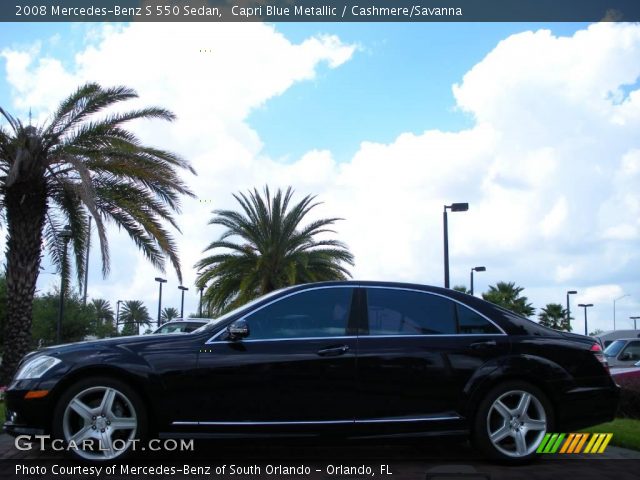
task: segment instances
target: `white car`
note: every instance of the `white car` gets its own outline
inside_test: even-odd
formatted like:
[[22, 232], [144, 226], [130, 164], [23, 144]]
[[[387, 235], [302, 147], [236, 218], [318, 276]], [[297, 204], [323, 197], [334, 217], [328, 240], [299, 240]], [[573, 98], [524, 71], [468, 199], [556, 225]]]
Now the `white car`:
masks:
[[170, 321], [161, 326], [151, 333], [154, 334], [166, 334], [185, 333], [189, 333], [199, 328], [209, 322], [211, 319], [193, 318], [189, 318], [187, 319], [178, 319]]

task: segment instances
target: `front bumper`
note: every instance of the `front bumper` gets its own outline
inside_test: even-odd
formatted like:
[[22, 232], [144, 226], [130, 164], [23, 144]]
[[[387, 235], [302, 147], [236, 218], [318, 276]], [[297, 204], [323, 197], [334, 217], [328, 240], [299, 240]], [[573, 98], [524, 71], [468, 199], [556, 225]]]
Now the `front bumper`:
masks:
[[[11, 384], [5, 393], [5, 401], [6, 407], [5, 422], [3, 428], [5, 432], [13, 436], [25, 434], [40, 434], [49, 433], [51, 428], [52, 412], [55, 406], [51, 393], [51, 385], [46, 382], [41, 382], [39, 379], [18, 381]], [[49, 390], [49, 394], [41, 398], [25, 399], [26, 393], [33, 390]]]

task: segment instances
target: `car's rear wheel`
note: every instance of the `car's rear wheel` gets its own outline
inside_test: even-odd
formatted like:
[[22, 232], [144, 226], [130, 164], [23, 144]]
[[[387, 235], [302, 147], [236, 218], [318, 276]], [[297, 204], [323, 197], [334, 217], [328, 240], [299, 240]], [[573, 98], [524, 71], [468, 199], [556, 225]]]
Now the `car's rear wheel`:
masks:
[[118, 380], [105, 377], [94, 377], [79, 382], [70, 387], [62, 396], [57, 404], [54, 419], [54, 435], [64, 440], [68, 451], [73, 455], [86, 460], [101, 461], [121, 458], [129, 452], [136, 438], [142, 438], [146, 429], [146, 417], [142, 401], [135, 391], [126, 384]]
[[540, 389], [526, 382], [509, 382], [497, 386], [488, 393], [480, 404], [474, 421], [474, 437], [476, 445], [486, 454], [492, 458], [512, 462], [526, 462], [533, 458], [546, 433], [553, 427], [553, 411], [547, 398]]

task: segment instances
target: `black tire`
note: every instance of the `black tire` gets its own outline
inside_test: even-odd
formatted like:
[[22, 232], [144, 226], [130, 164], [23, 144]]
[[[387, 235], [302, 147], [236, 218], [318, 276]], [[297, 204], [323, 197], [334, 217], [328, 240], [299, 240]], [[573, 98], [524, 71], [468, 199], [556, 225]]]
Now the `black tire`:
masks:
[[[537, 387], [527, 382], [521, 381], [509, 381], [498, 385], [489, 391], [482, 400], [474, 417], [472, 438], [475, 446], [489, 458], [503, 462], [512, 463], [528, 463], [536, 457], [536, 450], [546, 432], [552, 431], [554, 424], [554, 414], [552, 406], [546, 395]], [[524, 404], [523, 399], [525, 394], [530, 396], [529, 406], [522, 416], [515, 406]], [[540, 429], [543, 421], [545, 427]], [[502, 435], [506, 435], [502, 439], [498, 440]], [[502, 406], [508, 407], [505, 411]], [[497, 404], [498, 399], [502, 405]]]
[[133, 439], [144, 440], [147, 432], [148, 422], [144, 403], [134, 389], [116, 378], [95, 376], [76, 382], [63, 393], [56, 404], [52, 428], [54, 438], [63, 439], [68, 454], [79, 459], [93, 461], [110, 461], [124, 458], [132, 452]]

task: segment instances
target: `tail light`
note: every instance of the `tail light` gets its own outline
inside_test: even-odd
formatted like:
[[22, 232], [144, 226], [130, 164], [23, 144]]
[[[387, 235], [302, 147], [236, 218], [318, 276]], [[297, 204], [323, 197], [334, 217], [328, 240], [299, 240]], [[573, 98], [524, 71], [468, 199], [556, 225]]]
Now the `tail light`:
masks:
[[590, 351], [594, 354], [596, 358], [602, 365], [609, 374], [610, 374], [610, 369], [608, 363], [601, 347], [599, 343], [595, 343], [590, 347]]

